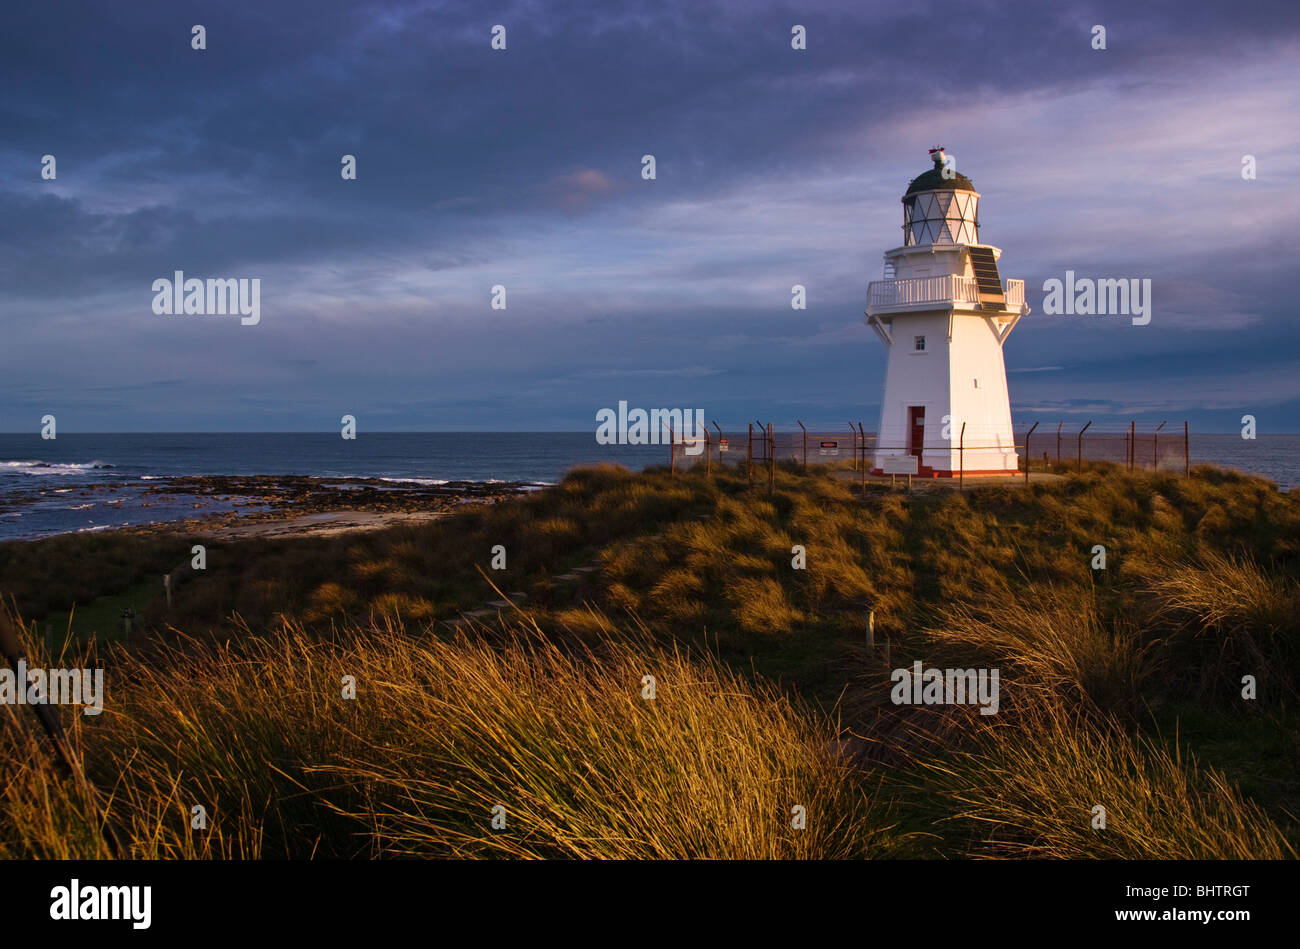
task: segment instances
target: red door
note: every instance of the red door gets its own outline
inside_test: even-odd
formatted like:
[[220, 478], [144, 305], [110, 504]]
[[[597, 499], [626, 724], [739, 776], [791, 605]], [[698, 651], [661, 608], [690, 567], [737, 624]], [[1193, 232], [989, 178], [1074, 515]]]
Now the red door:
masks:
[[909, 418], [909, 436], [908, 447], [909, 453], [917, 457], [919, 467], [924, 441], [925, 410], [923, 406], [910, 406], [908, 410]]

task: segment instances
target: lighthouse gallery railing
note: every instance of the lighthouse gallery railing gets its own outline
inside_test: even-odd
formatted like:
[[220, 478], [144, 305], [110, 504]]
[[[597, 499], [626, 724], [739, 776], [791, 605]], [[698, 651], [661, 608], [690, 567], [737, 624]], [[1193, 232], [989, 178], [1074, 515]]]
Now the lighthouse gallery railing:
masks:
[[[975, 304], [979, 302], [978, 284], [976, 278], [954, 275], [876, 281], [870, 283], [868, 289], [868, 306], [877, 307], [938, 302], [954, 302]], [[1024, 304], [1024, 280], [1008, 279], [1005, 283], [1006, 305], [1014, 307]]]

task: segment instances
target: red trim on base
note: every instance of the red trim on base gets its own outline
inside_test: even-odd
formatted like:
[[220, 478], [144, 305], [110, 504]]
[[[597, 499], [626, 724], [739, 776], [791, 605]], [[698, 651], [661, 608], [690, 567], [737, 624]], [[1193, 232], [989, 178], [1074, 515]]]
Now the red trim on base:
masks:
[[[1023, 476], [1023, 471], [1001, 469], [989, 470], [972, 470], [958, 471], [938, 470], [927, 468], [922, 468], [920, 473], [911, 477], [918, 478], [958, 478], [962, 476], [1005, 476], [1012, 477]], [[869, 474], [878, 477], [889, 476], [879, 468], [869, 469]], [[906, 478], [906, 474], [900, 474], [895, 477]]]

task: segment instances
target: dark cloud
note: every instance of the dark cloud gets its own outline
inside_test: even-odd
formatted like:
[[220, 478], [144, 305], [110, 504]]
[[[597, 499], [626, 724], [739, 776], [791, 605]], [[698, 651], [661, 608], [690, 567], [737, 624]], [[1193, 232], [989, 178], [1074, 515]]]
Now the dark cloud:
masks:
[[[9, 4], [0, 16], [0, 369], [7, 377], [0, 428], [27, 429], [33, 408], [56, 400], [91, 428], [322, 428], [343, 412], [373, 412], [394, 427], [581, 427], [611, 399], [708, 406], [709, 415], [872, 418], [885, 357], [860, 320], [864, 292], [899, 224], [898, 196], [930, 145], [947, 144], [982, 191], [985, 237], [1004, 247], [1008, 274], [1025, 277], [1035, 311], [1007, 345], [1014, 403], [1026, 408], [1074, 405], [1180, 413], [1217, 426], [1233, 394], [1300, 424], [1300, 398], [1282, 382], [1300, 350], [1291, 308], [1295, 227], [1285, 209], [1300, 143], [1290, 120], [1300, 8], [1292, 3], [899, 4], [623, 3], [179, 2], [150, 0], [128, 4]], [[264, 316], [259, 327], [166, 322], [149, 311], [151, 281], [180, 268], [189, 275], [261, 278]], [[1074, 322], [1042, 314], [1037, 286], [1065, 271], [1152, 278], [1156, 294], [1152, 326]], [[1260, 157], [1260, 180], [1243, 183], [1236, 168], [1247, 151]], [[793, 282], [809, 286], [810, 310], [792, 314], [788, 293]], [[58, 158], [57, 182], [38, 178], [43, 154]], [[493, 24], [507, 25], [508, 50], [488, 48]], [[809, 50], [789, 49], [793, 23], [807, 27]], [[493, 285], [508, 286], [508, 310], [488, 308]], [[208, 50], [190, 49], [192, 24], [207, 26]], [[358, 180], [339, 178], [342, 155], [357, 156]], [[1090, 48], [1093, 24], [1107, 27], [1107, 50]], [[658, 179], [641, 179], [642, 155], [656, 156]]]

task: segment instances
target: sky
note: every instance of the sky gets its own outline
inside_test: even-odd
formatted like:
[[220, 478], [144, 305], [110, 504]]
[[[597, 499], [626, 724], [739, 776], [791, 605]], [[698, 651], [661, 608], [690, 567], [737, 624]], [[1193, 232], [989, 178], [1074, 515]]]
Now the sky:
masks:
[[[332, 431], [350, 413], [361, 430], [589, 430], [602, 407], [697, 408], [726, 427], [770, 419], [780, 427], [876, 424], [887, 352], [862, 319], [868, 282], [881, 278], [882, 252], [901, 243], [902, 193], [941, 144], [980, 191], [980, 239], [1002, 248], [1001, 275], [1024, 280], [1031, 309], [1004, 347], [1015, 426], [1190, 422], [1194, 431], [1235, 432], [1250, 414], [1261, 433], [1300, 432], [1300, 316], [1296, 312], [1300, 160], [1300, 4], [1285, 2], [910, 3], [856, 2], [258, 2], [71, 4], [55, 1], [0, 10], [0, 432], [36, 432], [51, 413], [61, 432]], [[1151, 279], [1152, 320], [1043, 313], [1044, 281], [1077, 277]], [[260, 318], [155, 314], [153, 283], [180, 270], [188, 277], [260, 279]], [[792, 285], [806, 286], [807, 309], [791, 309]], [[356, 180], [342, 178], [342, 155], [356, 156]], [[806, 28], [806, 50], [791, 48], [793, 26]], [[205, 26], [206, 49], [191, 48], [194, 24]], [[493, 26], [504, 25], [506, 49], [492, 49]], [[42, 178], [43, 156], [54, 155], [56, 179]], [[655, 156], [655, 179], [643, 179], [643, 155]], [[496, 285], [505, 287], [505, 310], [490, 306]], [[1095, 25], [1105, 26], [1106, 49], [1093, 49]]]

